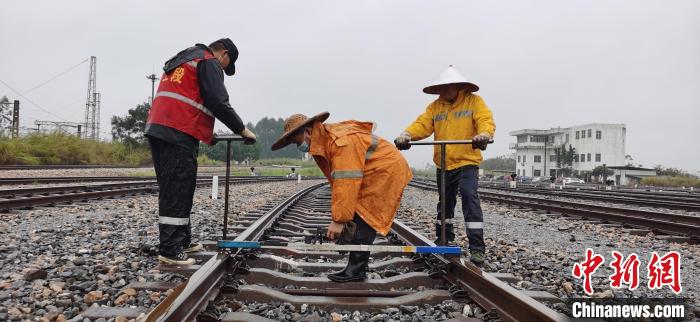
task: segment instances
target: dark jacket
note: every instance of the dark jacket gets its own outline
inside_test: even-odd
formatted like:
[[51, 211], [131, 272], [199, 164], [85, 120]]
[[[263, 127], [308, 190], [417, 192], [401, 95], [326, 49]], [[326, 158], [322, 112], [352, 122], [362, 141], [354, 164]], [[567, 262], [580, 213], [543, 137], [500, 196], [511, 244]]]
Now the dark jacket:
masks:
[[[214, 59], [201, 60], [197, 65], [197, 74], [200, 92], [204, 102], [204, 106], [211, 111], [214, 116], [235, 133], [240, 133], [245, 127], [244, 123], [231, 106], [229, 102], [229, 97], [224, 84], [224, 72], [219, 62]], [[198, 146], [198, 140], [191, 136], [178, 130], [165, 126], [157, 124], [150, 124], [146, 126], [145, 134], [189, 149], [196, 149]], [[179, 66], [200, 56], [203, 49], [212, 52], [208, 47], [202, 44], [195, 45], [180, 52], [165, 63], [163, 69], [166, 74]]]

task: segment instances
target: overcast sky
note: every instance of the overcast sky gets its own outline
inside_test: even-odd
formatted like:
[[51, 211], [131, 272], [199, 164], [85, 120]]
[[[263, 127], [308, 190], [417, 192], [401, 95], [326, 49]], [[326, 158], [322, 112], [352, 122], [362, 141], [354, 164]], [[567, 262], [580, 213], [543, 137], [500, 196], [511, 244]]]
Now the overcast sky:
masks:
[[[546, 128], [598, 122], [627, 124], [627, 153], [644, 166], [662, 165], [686, 168], [697, 174], [700, 169], [699, 126], [700, 108], [700, 1], [287, 1], [22, 1], [7, 2], [0, 11], [0, 42], [3, 48], [0, 63], [0, 79], [22, 93], [92, 56], [97, 56], [97, 90], [102, 93], [102, 136], [108, 136], [110, 116], [121, 115], [150, 96], [150, 82], [144, 77], [154, 71], [159, 75], [163, 62], [180, 50], [199, 42], [208, 43], [221, 37], [230, 37], [240, 49], [236, 76], [225, 79], [232, 104], [245, 121], [254, 122], [265, 116], [286, 117], [294, 113], [312, 114], [325, 110], [331, 112], [330, 122], [348, 119], [371, 120], [378, 123], [378, 134], [392, 140], [435, 98], [420, 91], [451, 63], [482, 89], [478, 92], [493, 111], [497, 125], [496, 142], [486, 153], [486, 158], [509, 153], [510, 131], [525, 128]], [[32, 127], [35, 119], [83, 121], [89, 64], [85, 63], [26, 95], [33, 105], [0, 83], [0, 94], [22, 101], [21, 126]], [[431, 149], [416, 147], [405, 153], [412, 165], [422, 167], [431, 160]]]

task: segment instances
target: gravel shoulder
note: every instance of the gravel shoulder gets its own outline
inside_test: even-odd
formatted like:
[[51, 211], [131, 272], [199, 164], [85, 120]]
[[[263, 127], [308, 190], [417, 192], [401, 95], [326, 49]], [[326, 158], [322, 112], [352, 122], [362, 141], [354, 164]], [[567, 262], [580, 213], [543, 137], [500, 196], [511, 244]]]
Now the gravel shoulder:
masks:
[[[486, 271], [512, 273], [523, 280], [512, 285], [521, 289], [546, 291], [563, 299], [585, 297], [581, 280], [575, 279], [571, 273], [574, 264], [583, 261], [586, 249], [590, 248], [604, 256], [605, 261], [591, 278], [594, 291], [593, 297], [601, 298], [652, 297], [664, 298], [679, 297], [688, 298], [687, 303], [700, 307], [700, 246], [684, 243], [677, 243], [659, 239], [651, 233], [643, 236], [632, 235], [619, 228], [553, 216], [529, 210], [482, 202], [484, 217], [484, 234], [487, 247], [487, 262]], [[651, 291], [645, 286], [648, 280], [646, 266], [653, 251], [661, 255], [669, 251], [678, 251], [681, 255], [682, 294], [676, 295], [667, 287]], [[437, 194], [408, 186], [405, 192], [399, 213], [399, 219], [422, 222], [428, 227], [434, 227], [433, 220], [438, 199]], [[608, 278], [614, 270], [609, 266], [613, 259], [612, 250], [620, 252], [625, 256], [635, 252], [640, 258], [639, 277], [640, 287], [632, 291], [626, 289], [612, 290]], [[460, 201], [455, 210], [457, 242], [466, 248], [468, 244], [465, 232]], [[556, 305], [560, 311], [566, 312], [566, 306]]]
[[[181, 276], [152, 270], [158, 263], [152, 252], [157, 244], [157, 195], [148, 195], [121, 199], [109, 199], [74, 205], [19, 211], [0, 215], [0, 321], [39, 320], [43, 318], [51, 320], [61, 314], [63, 318], [70, 319], [91, 305], [136, 305], [153, 307], [169, 293], [141, 291], [117, 301], [124, 292], [124, 287], [132, 282], [159, 281], [178, 282]], [[271, 200], [283, 198], [318, 181], [303, 181], [300, 185], [295, 182], [276, 182], [230, 186], [232, 217], [249, 212]], [[203, 240], [219, 235], [223, 212], [223, 199], [213, 200], [209, 198], [210, 190], [206, 188], [199, 188], [196, 193], [192, 212], [193, 238]]]

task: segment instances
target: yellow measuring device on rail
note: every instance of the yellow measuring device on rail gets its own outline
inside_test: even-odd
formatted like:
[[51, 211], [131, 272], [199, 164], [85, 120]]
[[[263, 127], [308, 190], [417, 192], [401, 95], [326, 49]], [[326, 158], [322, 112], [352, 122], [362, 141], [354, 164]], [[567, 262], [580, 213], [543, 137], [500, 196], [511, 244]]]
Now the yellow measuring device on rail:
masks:
[[457, 255], [461, 255], [461, 248], [454, 246], [410, 246], [388, 245], [363, 245], [335, 244], [329, 243], [323, 244], [289, 243], [285, 245], [281, 244], [269, 244], [264, 242], [248, 241], [222, 240], [217, 243], [219, 249], [291, 249], [309, 251], [361, 251], [378, 252], [401, 253], [430, 254]]

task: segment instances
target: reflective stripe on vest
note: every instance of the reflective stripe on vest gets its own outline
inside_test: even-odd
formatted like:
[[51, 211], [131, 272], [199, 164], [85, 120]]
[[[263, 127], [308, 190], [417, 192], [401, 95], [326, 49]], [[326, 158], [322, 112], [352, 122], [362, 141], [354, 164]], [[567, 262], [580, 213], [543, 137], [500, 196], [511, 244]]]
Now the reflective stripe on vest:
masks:
[[361, 170], [337, 170], [331, 172], [331, 176], [333, 179], [362, 178], [363, 176], [363, 171]]
[[209, 116], [214, 117], [214, 115], [203, 105], [195, 101], [180, 94], [174, 92], [164, 91], [159, 91], [154, 97], [167, 97], [178, 100], [198, 109]]

